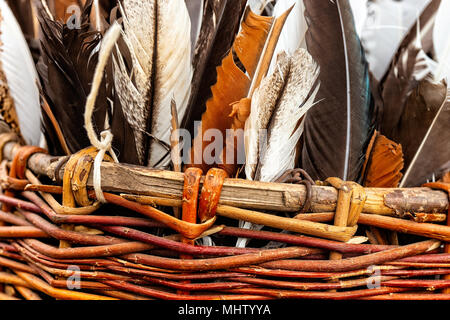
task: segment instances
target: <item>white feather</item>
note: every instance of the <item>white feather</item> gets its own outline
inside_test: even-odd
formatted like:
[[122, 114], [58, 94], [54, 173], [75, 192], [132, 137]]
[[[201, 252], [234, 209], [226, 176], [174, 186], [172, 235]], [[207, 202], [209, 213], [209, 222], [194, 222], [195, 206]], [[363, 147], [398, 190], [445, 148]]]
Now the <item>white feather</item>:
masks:
[[433, 40], [435, 53], [438, 64], [435, 71], [435, 80], [439, 81], [444, 78], [450, 81], [450, 36], [449, 38], [450, 30], [450, 22], [449, 18], [450, 14], [450, 1], [446, 0], [442, 0], [436, 16], [434, 28], [433, 33]]
[[405, 0], [401, 1], [387, 0], [374, 0], [368, 2], [368, 15], [361, 33], [361, 40], [366, 53], [366, 57], [369, 64], [369, 67], [376, 79], [380, 80], [386, 71], [403, 38], [415, 22], [417, 18], [430, 0]]
[[0, 67], [4, 73], [14, 104], [17, 115], [21, 133], [27, 144], [34, 145], [39, 145], [41, 136], [40, 121], [40, 105], [38, 85], [38, 77], [32, 57], [20, 27], [5, 0], [0, 0], [0, 12], [1, 16], [0, 27]]
[[[267, 147], [260, 147], [262, 141], [252, 142], [257, 145], [256, 149], [258, 153], [259, 164], [256, 173], [255, 180], [269, 182], [275, 180], [288, 169], [293, 169], [295, 165], [296, 151], [296, 146], [303, 131], [303, 123], [302, 118], [310, 108], [314, 105], [314, 101], [320, 85], [314, 86], [319, 74], [319, 68], [305, 49], [299, 48], [289, 59], [289, 71], [284, 80], [285, 84], [280, 94], [272, 115], [265, 114], [264, 118], [272, 118], [264, 126], [258, 120], [260, 112], [267, 112], [267, 110], [261, 110], [265, 99], [259, 99], [259, 95], [263, 95], [267, 89], [265, 85], [272, 82], [263, 82], [253, 95], [250, 115], [246, 123], [246, 131], [251, 128], [254, 134], [246, 140], [246, 150], [251, 149], [255, 152], [255, 146], [250, 147], [250, 138], [259, 139], [257, 134], [260, 129], [268, 129]], [[247, 222], [239, 221], [240, 228], [259, 230], [262, 226]], [[245, 238], [238, 238], [236, 247], [245, 247], [249, 240]], [[250, 163], [246, 168], [247, 177], [253, 177], [254, 164]], [[279, 62], [281, 62], [283, 56], [279, 54]], [[274, 72], [280, 72], [277, 67]]]
[[[158, 9], [157, 50], [155, 93], [152, 118], [152, 135], [170, 145], [171, 111], [171, 101], [173, 97], [176, 103], [179, 120], [181, 122], [186, 110], [190, 94], [190, 86], [193, 72], [191, 62], [190, 23], [190, 18], [184, 0], [161, 0], [157, 2], [158, 4]], [[165, 161], [158, 164], [163, 167], [168, 164], [170, 160], [170, 153], [158, 143], [154, 141], [150, 144], [149, 165], [153, 166], [160, 161], [162, 154], [166, 153]]]
[[354, 21], [357, 33], [360, 37], [363, 28], [366, 22], [367, 17], [368, 13], [368, 0], [351, 0], [349, 1], [351, 6], [354, 19]]
[[[115, 72], [115, 85], [126, 117], [135, 132], [138, 155], [141, 162], [145, 162], [142, 141], [147, 125], [146, 121], [151, 115], [151, 135], [169, 145], [170, 141], [171, 98], [175, 99], [179, 121], [183, 118], [188, 101], [192, 76], [190, 30], [190, 18], [184, 0], [124, 0], [121, 9], [123, 17], [124, 27], [123, 38], [129, 49], [133, 63], [131, 76], [128, 72], [119, 50], [117, 50], [118, 59], [113, 60]], [[153, 138], [150, 142], [148, 162], [148, 166], [166, 166], [170, 160], [170, 153]], [[154, 75], [153, 89], [151, 84], [152, 75]], [[155, 6], [157, 6], [157, 17], [155, 17]], [[156, 53], [156, 60], [154, 65], [153, 61]], [[155, 18], [157, 27], [155, 31]], [[156, 32], [156, 44], [154, 36]]]

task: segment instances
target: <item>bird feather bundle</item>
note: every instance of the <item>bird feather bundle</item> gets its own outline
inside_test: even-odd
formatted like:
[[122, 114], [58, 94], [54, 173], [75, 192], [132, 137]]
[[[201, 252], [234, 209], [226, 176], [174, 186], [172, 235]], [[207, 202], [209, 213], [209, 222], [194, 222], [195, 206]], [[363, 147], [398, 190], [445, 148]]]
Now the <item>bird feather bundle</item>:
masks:
[[347, 1], [338, 0], [334, 1], [322, 1], [304, 0], [305, 14], [308, 24], [306, 35], [307, 49], [320, 68], [319, 80], [321, 84], [317, 97], [318, 104], [306, 114], [304, 125], [304, 138], [302, 154], [302, 167], [315, 179], [325, 179], [332, 176], [339, 177], [344, 180], [355, 180], [359, 178], [365, 155], [365, 150], [372, 134], [371, 121], [372, 113], [369, 84], [368, 68], [360, 42], [355, 30], [351, 9]]
[[1, 114], [3, 119], [22, 136], [26, 143], [34, 145], [39, 145], [41, 135], [40, 124], [40, 105], [38, 85], [38, 78], [35, 66], [30, 52], [20, 27], [8, 5], [4, 0], [0, 0], [0, 88], [1, 92], [0, 101]]
[[[370, 70], [376, 79], [380, 80], [384, 75], [403, 38], [408, 32], [429, 1], [417, 0], [404, 0], [400, 1], [390, 0], [372, 0], [367, 2], [367, 17], [360, 33], [361, 39], [366, 55]], [[355, 0], [352, 2], [360, 2], [360, 0]]]
[[[42, 85], [43, 97], [50, 108], [42, 110], [44, 133], [46, 137], [49, 149], [52, 154], [59, 155], [67, 153], [60, 144], [61, 137], [56, 136], [55, 129], [50, 120], [52, 117], [57, 120], [70, 153], [74, 153], [90, 144], [84, 128], [83, 112], [87, 97], [90, 91], [90, 86], [97, 61], [98, 50], [101, 37], [98, 33], [89, 31], [89, 17], [92, 1], [88, 1], [82, 13], [80, 29], [75, 28], [57, 21], [53, 21], [41, 6], [39, 18], [42, 32], [41, 44], [42, 54], [37, 66]], [[97, 131], [101, 131], [104, 127], [108, 108], [106, 96], [106, 87], [102, 85], [96, 105], [96, 111], [94, 115], [94, 123]]]
[[126, 44], [132, 59], [132, 66], [127, 66], [124, 61], [123, 53], [118, 49], [117, 58], [113, 60], [114, 68], [115, 86], [126, 118], [133, 130], [140, 163], [152, 166], [166, 166], [170, 160], [170, 154], [166, 146], [170, 143], [170, 108], [172, 96], [176, 102], [178, 114], [180, 118], [184, 115], [189, 98], [191, 77], [192, 79], [190, 32], [190, 19], [184, 1], [124, 0], [121, 9], [124, 26], [123, 38]]

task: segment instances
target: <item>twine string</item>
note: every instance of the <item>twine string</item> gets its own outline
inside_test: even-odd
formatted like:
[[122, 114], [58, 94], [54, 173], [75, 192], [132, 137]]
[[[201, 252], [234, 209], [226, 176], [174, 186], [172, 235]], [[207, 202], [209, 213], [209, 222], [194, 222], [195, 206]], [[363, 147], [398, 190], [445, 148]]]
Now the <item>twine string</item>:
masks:
[[114, 23], [110, 29], [106, 33], [102, 42], [99, 54], [99, 60], [96, 67], [90, 93], [87, 98], [84, 116], [85, 123], [85, 127], [90, 143], [99, 150], [94, 160], [93, 177], [94, 190], [98, 201], [105, 203], [106, 201], [103, 195], [101, 184], [101, 164], [106, 152], [108, 151], [115, 162], [119, 162], [117, 157], [112, 148], [113, 135], [108, 129], [101, 132], [99, 140], [93, 126], [92, 117], [99, 88], [102, 81], [104, 70], [112, 50], [116, 42], [120, 35], [121, 29], [118, 23]]

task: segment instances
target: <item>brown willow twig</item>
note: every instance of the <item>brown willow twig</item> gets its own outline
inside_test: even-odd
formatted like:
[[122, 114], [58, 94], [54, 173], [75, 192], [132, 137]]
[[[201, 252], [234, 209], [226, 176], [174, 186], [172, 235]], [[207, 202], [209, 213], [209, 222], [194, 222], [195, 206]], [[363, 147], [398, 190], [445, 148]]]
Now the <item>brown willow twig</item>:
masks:
[[228, 290], [229, 293], [250, 294], [262, 295], [279, 299], [304, 299], [339, 300], [343, 300], [354, 299], [371, 296], [384, 294], [388, 294], [410, 290], [411, 289], [387, 287], [385, 288], [366, 289], [356, 290], [341, 292], [328, 292], [306, 291], [281, 290], [279, 289], [255, 288], [245, 288]]
[[15, 270], [16, 274], [25, 281], [31, 286], [35, 289], [48, 295], [55, 298], [66, 300], [115, 300], [114, 298], [92, 294], [85, 293], [67, 290], [54, 288], [49, 285], [44, 281], [29, 273], [24, 272]]
[[427, 240], [424, 241], [371, 254], [340, 260], [318, 260], [314, 261], [310, 260], [285, 260], [266, 263], [262, 263], [261, 266], [268, 268], [279, 269], [283, 269], [303, 271], [340, 272], [351, 271], [368, 267], [372, 265], [376, 265], [391, 261], [397, 260], [406, 257], [415, 255], [432, 250], [439, 246], [440, 242], [436, 240]]
[[131, 217], [111, 216], [99, 216], [91, 215], [87, 216], [73, 215], [63, 215], [55, 213], [53, 209], [49, 206], [37, 195], [31, 192], [24, 192], [21, 194], [32, 202], [25, 201], [18, 199], [1, 195], [0, 196], [0, 201], [25, 210], [36, 213], [43, 213], [53, 222], [59, 224], [65, 223], [70, 224], [83, 224], [114, 225], [142, 227], [162, 227], [162, 224], [148, 219]]
[[121, 281], [102, 281], [111, 286], [119, 289], [124, 290], [151, 297], [160, 299], [173, 300], [265, 300], [270, 299], [266, 296], [254, 295], [250, 294], [250, 295], [245, 294], [243, 295], [208, 295], [204, 294], [198, 295], [184, 295], [178, 294], [157, 290], [151, 288], [139, 286], [128, 283]]

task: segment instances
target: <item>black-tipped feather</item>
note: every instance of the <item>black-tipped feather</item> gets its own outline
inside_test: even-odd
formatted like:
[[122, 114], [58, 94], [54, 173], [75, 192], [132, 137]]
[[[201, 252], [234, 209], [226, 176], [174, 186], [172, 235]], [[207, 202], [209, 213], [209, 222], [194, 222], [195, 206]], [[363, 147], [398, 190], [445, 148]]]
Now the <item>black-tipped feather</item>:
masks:
[[[37, 67], [42, 83], [42, 91], [54, 116], [58, 122], [69, 149], [72, 153], [90, 145], [84, 126], [84, 109], [87, 97], [89, 93], [97, 59], [99, 45], [101, 38], [98, 33], [89, 31], [89, 17], [92, 1], [88, 1], [81, 15], [81, 29], [71, 28], [60, 22], [52, 21], [46, 14], [43, 8], [39, 8], [39, 19], [42, 32], [41, 41], [42, 55]], [[106, 86], [102, 83], [94, 114], [94, 125], [98, 131], [103, 130], [107, 111]], [[49, 125], [48, 115], [43, 110], [43, 118], [44, 132], [49, 140], [48, 144], [50, 153], [57, 155], [65, 153], [60, 144], [50, 133], [54, 131]]]
[[316, 98], [317, 104], [307, 114], [305, 119], [304, 140], [302, 155], [302, 167], [315, 179], [324, 179], [335, 175], [345, 180], [358, 180], [365, 156], [365, 149], [371, 135], [371, 102], [369, 84], [368, 68], [360, 42], [355, 29], [351, 8], [347, 1], [340, 0], [330, 1], [304, 0], [305, 8], [305, 15], [308, 26], [306, 37], [307, 48], [313, 58], [320, 66], [320, 88]]

